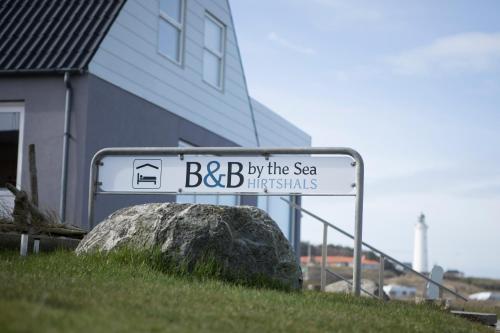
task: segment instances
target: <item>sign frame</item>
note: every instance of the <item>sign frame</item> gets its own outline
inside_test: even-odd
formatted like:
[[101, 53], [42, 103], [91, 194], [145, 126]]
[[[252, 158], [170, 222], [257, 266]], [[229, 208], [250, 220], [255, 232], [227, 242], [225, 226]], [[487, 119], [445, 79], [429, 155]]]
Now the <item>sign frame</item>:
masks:
[[[183, 194], [181, 193], [141, 192], [111, 192], [107, 193], [98, 191], [99, 181], [98, 183], [99, 168], [102, 164], [102, 158], [106, 156], [132, 155], [137, 156], [178, 156], [181, 160], [186, 155], [195, 155], [238, 156], [262, 156], [268, 158], [273, 155], [344, 155], [352, 157], [354, 161], [352, 165], [355, 169], [355, 194], [338, 195], [324, 194], [303, 194], [295, 192], [289, 195], [314, 196], [355, 196], [355, 217], [354, 250], [353, 280], [352, 289], [354, 295], [359, 296], [361, 288], [361, 273], [362, 237], [364, 181], [364, 163], [360, 154], [352, 148], [340, 147], [303, 147], [281, 148], [258, 148], [236, 147], [128, 147], [118, 148], [118, 147], [100, 149], [92, 158], [90, 168], [88, 203], [88, 218], [89, 228], [94, 228], [94, 219], [95, 197], [99, 194], [127, 194], [131, 195], [152, 194]], [[262, 196], [280, 196], [285, 194], [262, 193], [229, 193], [232, 194]]]

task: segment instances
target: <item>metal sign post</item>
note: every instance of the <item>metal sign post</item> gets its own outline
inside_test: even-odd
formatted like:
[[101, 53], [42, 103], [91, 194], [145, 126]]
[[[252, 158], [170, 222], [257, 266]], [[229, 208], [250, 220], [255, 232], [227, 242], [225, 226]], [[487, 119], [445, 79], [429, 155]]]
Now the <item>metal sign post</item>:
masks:
[[[360, 296], [361, 267], [364, 166], [361, 155], [353, 149], [347, 148], [253, 148], [231, 147], [175, 147], [167, 148], [146, 147], [142, 148], [106, 148], [97, 152], [91, 161], [89, 185], [88, 212], [89, 228], [94, 227], [94, 217], [95, 195], [100, 194], [173, 194], [264, 195], [339, 196], [355, 196], [355, 223], [353, 281], [352, 290], [354, 295]], [[322, 290], [326, 282], [325, 263], [323, 259], [322, 270]]]

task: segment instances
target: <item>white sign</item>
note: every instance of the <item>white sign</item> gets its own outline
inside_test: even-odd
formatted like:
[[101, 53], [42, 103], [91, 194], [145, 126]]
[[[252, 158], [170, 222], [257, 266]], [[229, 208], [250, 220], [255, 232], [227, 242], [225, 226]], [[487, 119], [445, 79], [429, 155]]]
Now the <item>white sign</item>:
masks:
[[317, 157], [299, 156], [272, 156], [267, 159], [261, 156], [245, 157], [187, 156], [182, 159], [177, 156], [117, 156], [112, 155], [103, 157], [98, 173], [99, 191], [104, 192], [125, 192], [196, 193], [248, 193], [287, 194], [291, 193], [308, 194], [355, 195], [355, 168], [352, 157], [346, 156], [321, 156]]

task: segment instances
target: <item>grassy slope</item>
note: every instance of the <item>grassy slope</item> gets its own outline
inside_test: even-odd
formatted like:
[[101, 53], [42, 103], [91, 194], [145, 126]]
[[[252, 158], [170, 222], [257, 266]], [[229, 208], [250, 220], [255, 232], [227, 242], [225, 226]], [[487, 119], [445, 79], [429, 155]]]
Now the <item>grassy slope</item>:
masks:
[[[500, 284], [500, 280], [471, 278], [460, 278], [451, 280], [446, 278], [444, 281], [444, 285], [455, 290], [461, 294], [466, 296], [470, 294], [487, 290], [496, 290]], [[500, 301], [472, 301], [464, 302], [445, 292], [443, 296], [453, 299], [452, 308], [458, 310], [463, 310], [477, 312], [496, 313], [500, 320]], [[425, 286], [425, 282], [419, 277], [413, 274], [409, 274], [391, 278], [386, 280], [386, 283], [391, 283], [416, 286], [418, 291], [416, 292], [420, 296], [423, 294]], [[484, 288], [483, 286], [489, 286], [491, 289]]]
[[476, 312], [491, 313], [496, 313], [497, 315], [498, 320], [500, 320], [500, 301], [470, 301], [462, 305], [461, 303], [463, 310], [468, 311]]
[[118, 254], [107, 257], [77, 257], [70, 253], [62, 252], [53, 254], [44, 254], [23, 259], [12, 253], [0, 253], [0, 332], [34, 331], [39, 332], [200, 332], [238, 331], [269, 332], [283, 331], [290, 332], [411, 332], [491, 332], [486, 328], [457, 318], [429, 306], [392, 303], [384, 304], [372, 299], [358, 299], [345, 295], [320, 294], [315, 292], [293, 293], [273, 290], [250, 288], [208, 279], [182, 277], [166, 274], [154, 269], [140, 255]]

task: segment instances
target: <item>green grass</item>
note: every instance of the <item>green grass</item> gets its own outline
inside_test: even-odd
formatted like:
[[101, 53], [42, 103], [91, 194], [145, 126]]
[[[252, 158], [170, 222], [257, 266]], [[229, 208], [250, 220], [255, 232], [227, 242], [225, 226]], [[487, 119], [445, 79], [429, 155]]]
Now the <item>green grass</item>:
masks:
[[206, 276], [204, 270], [198, 270], [194, 277], [183, 273], [169, 273], [168, 268], [159, 264], [155, 255], [122, 251], [108, 256], [98, 255], [76, 257], [73, 253], [63, 252], [20, 258], [14, 253], [0, 252], [0, 332], [250, 332], [492, 332], [488, 328], [457, 318], [429, 305], [413, 305], [396, 302], [382, 303], [377, 300], [313, 292], [288, 292], [266, 288], [246, 287], [242, 284], [220, 281]]

